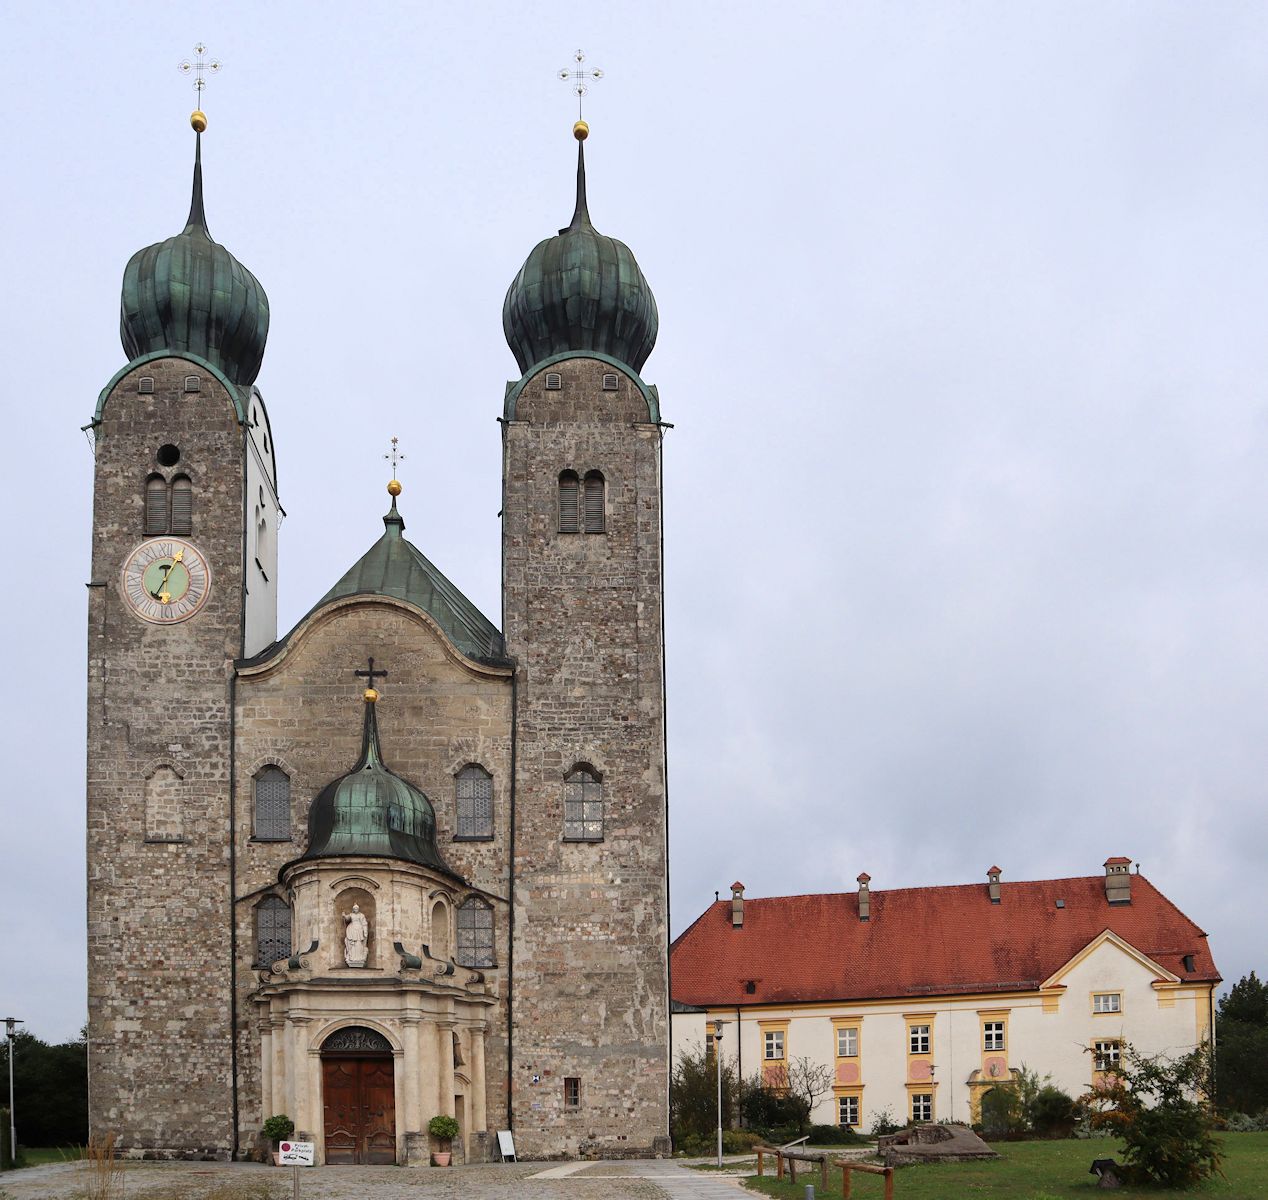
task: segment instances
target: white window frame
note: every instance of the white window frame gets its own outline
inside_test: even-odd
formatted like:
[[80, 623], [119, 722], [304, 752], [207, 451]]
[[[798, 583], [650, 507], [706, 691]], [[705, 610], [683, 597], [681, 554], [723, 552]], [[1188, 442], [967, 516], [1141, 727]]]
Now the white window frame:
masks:
[[929, 1122], [933, 1121], [934, 1101], [933, 1093], [917, 1093], [913, 1092], [911, 1096], [911, 1121], [916, 1122]]
[[931, 1053], [932, 1035], [932, 1026], [928, 1024], [913, 1024], [908, 1027], [909, 1039], [909, 1053], [913, 1055], [927, 1055]]
[[783, 1061], [785, 1057], [785, 1030], [767, 1030], [764, 1032], [763, 1053], [764, 1061]]
[[838, 1097], [838, 1126], [850, 1128], [858, 1127], [861, 1123], [861, 1105], [860, 1096], [856, 1095], [843, 1095]]
[[1003, 1052], [1006, 1048], [1006, 1023], [1002, 1020], [989, 1020], [983, 1022], [983, 1050], [989, 1052]]
[[1122, 996], [1120, 992], [1100, 992], [1092, 994], [1093, 1003], [1092, 1007], [1093, 1013], [1097, 1015], [1120, 1014], [1122, 1010]]
[[836, 1057], [841, 1058], [858, 1058], [859, 1029], [853, 1026], [839, 1026], [836, 1031]]
[[1104, 1039], [1094, 1042], [1094, 1048], [1095, 1070], [1100, 1071], [1105, 1071], [1118, 1064], [1121, 1054], [1121, 1042], [1116, 1039]]

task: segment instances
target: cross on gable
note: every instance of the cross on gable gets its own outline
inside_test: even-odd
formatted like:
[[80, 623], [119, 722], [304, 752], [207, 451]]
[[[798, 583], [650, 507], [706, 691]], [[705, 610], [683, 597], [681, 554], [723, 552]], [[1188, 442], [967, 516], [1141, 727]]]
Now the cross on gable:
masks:
[[375, 677], [383, 678], [387, 677], [388, 671], [384, 669], [378, 670], [374, 667], [375, 659], [371, 655], [368, 660], [368, 669], [364, 670], [357, 669], [354, 673], [357, 677], [361, 677], [366, 679], [368, 688], [375, 689]]

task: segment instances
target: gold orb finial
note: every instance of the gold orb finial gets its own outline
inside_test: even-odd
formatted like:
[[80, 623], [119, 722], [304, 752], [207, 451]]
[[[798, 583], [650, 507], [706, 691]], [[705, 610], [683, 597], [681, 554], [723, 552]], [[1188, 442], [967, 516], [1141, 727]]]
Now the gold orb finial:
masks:
[[198, 133], [204, 132], [207, 127], [207, 119], [205, 113], [198, 108], [191, 113], [190, 119], [190, 123], [193, 129]]
[[363, 694], [363, 698], [366, 703], [373, 703], [377, 702], [379, 695], [378, 691], [373, 688], [367, 688]]
[[394, 498], [400, 495], [402, 491], [402, 486], [398, 480], [392, 479], [387, 486], [388, 493]]
[[588, 137], [589, 131], [589, 125], [583, 120], [578, 120], [573, 127], [574, 137], [579, 141], [583, 141]]

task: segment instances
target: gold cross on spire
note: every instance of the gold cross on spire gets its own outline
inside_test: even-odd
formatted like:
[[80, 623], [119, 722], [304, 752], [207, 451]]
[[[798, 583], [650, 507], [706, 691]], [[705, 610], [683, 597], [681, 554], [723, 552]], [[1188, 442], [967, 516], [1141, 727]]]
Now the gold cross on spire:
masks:
[[198, 94], [199, 108], [201, 108], [201, 94], [206, 85], [206, 75], [217, 75], [223, 68], [223, 63], [215, 58], [206, 58], [207, 48], [201, 41], [193, 49], [194, 59], [185, 58], [178, 65], [178, 69], [182, 74], [195, 76], [193, 86]]
[[574, 54], [575, 68], [562, 68], [557, 74], [558, 78], [570, 84], [571, 89], [578, 98], [578, 120], [582, 118], [582, 100], [589, 90], [589, 82], [603, 79], [604, 73], [601, 69], [584, 69], [585, 55], [579, 48]]
[[393, 436], [391, 440], [391, 451], [383, 456], [385, 460], [390, 460], [392, 468], [392, 478], [388, 485], [388, 491], [394, 498], [401, 493], [401, 486], [396, 477], [397, 473], [398, 463], [407, 457], [404, 453], [399, 452], [397, 437]]

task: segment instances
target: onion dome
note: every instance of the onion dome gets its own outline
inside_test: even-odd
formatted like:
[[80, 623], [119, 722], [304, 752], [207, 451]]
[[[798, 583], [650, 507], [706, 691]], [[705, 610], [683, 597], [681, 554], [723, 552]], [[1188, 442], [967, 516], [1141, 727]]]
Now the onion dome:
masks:
[[436, 842], [436, 817], [427, 795], [387, 769], [382, 760], [376, 718], [377, 691], [370, 687], [364, 694], [365, 705], [361, 756], [350, 772], [326, 786], [312, 802], [309, 814], [309, 845], [302, 859], [350, 855], [373, 856], [401, 859], [451, 874], [440, 856]]
[[599, 351], [639, 372], [654, 346], [659, 328], [655, 298], [631, 250], [619, 240], [600, 234], [592, 225], [587, 206], [584, 155], [585, 123], [579, 121], [574, 130], [578, 140], [577, 196], [571, 224], [535, 247], [508, 289], [503, 309], [504, 334], [524, 375], [535, 365], [559, 353]]
[[268, 332], [269, 312], [267, 297], [260, 283], [228, 250], [211, 239], [204, 215], [200, 131], [197, 140], [190, 213], [183, 232], [135, 253], [125, 268], [121, 301], [120, 336], [130, 360], [156, 352], [187, 353], [205, 359], [241, 388], [251, 385], [259, 373]]

